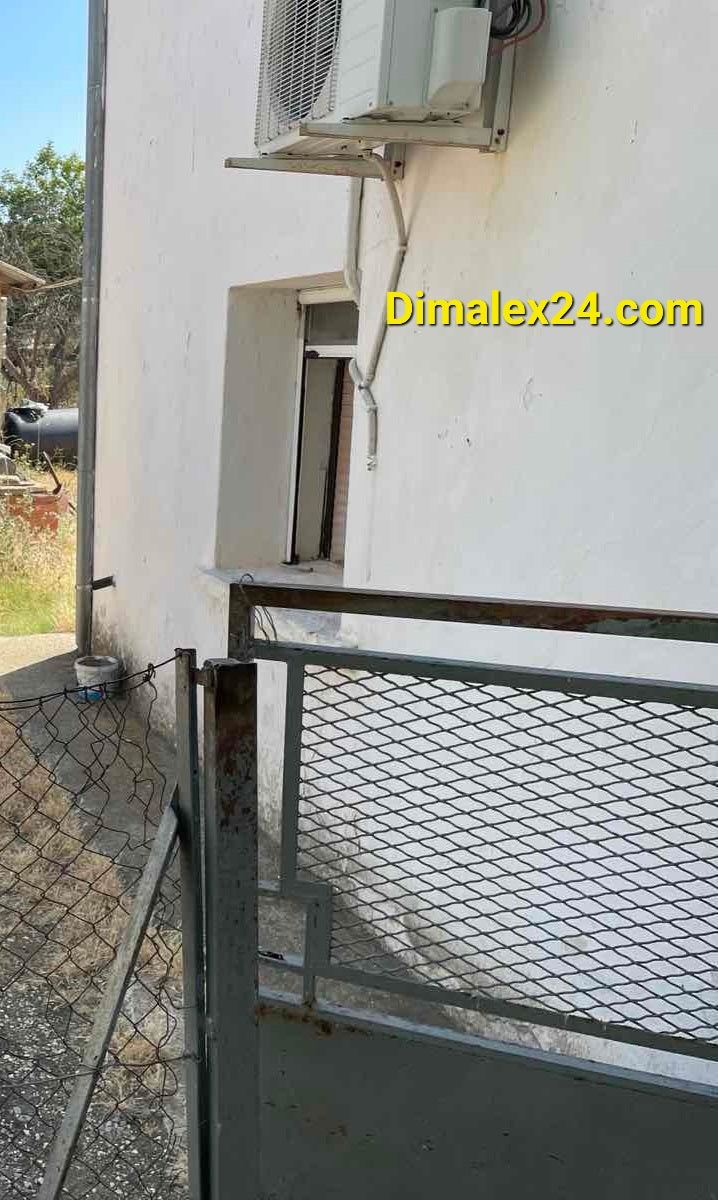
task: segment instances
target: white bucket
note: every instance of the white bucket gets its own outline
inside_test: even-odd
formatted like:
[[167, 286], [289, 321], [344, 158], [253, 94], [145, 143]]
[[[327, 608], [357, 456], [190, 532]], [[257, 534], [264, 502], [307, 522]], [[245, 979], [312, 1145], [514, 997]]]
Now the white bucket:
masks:
[[92, 701], [103, 699], [106, 695], [118, 690], [120, 685], [109, 686], [121, 676], [121, 665], [119, 660], [113, 656], [91, 655], [80, 658], [74, 662], [75, 672], [78, 684], [82, 688], [81, 699]]

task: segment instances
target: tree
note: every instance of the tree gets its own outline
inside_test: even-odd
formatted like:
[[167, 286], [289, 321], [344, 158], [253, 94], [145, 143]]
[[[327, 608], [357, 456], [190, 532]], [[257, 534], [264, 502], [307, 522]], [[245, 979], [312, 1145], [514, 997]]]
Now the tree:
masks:
[[[84, 162], [75, 154], [61, 156], [48, 142], [27, 165], [19, 176], [7, 170], [0, 174], [0, 258], [45, 279], [49, 284], [81, 276], [84, 197]], [[13, 293], [8, 304], [7, 348], [3, 368], [6, 377], [20, 388], [24, 396], [57, 407], [75, 400], [79, 379], [81, 288], [76, 285], [27, 294]]]

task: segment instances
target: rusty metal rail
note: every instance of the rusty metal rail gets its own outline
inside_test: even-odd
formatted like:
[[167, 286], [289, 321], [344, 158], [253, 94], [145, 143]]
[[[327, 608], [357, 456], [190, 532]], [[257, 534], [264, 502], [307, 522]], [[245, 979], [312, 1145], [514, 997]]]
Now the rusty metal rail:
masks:
[[709, 643], [718, 642], [718, 614], [566, 604], [493, 598], [451, 596], [332, 587], [302, 586], [251, 581], [230, 585], [229, 652], [233, 657], [245, 647], [252, 610], [273, 608], [512, 628]]

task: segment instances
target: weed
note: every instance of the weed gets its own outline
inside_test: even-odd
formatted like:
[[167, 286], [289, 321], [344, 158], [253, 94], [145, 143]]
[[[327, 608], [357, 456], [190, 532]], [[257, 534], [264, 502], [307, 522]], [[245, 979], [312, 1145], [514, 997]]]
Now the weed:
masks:
[[[0, 498], [0, 635], [18, 635], [69, 630], [73, 627], [75, 598], [75, 555], [76, 521], [72, 513], [60, 517], [57, 531], [33, 529], [22, 514], [12, 513]], [[76, 474], [64, 470], [59, 475], [72, 497], [76, 488]], [[48, 486], [51, 482], [49, 475], [33, 471], [32, 475]], [[26, 467], [22, 473], [31, 474]]]

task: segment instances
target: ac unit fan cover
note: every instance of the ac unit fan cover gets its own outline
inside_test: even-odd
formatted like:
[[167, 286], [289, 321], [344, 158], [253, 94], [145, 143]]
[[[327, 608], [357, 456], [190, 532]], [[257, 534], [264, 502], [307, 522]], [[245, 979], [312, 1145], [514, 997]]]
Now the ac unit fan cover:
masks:
[[272, 113], [270, 119], [278, 125], [278, 131], [286, 130], [311, 115], [322, 115], [329, 110], [332, 70], [337, 49], [342, 0], [275, 0], [267, 6], [266, 16], [264, 77]]

